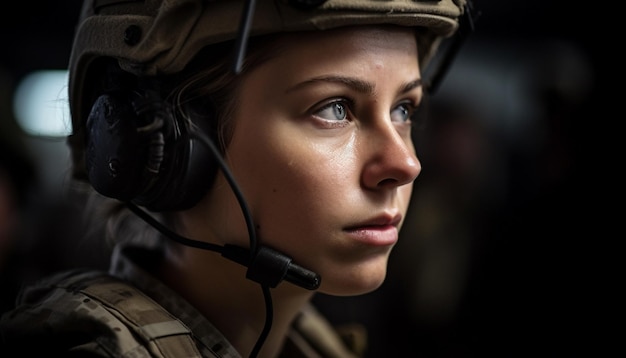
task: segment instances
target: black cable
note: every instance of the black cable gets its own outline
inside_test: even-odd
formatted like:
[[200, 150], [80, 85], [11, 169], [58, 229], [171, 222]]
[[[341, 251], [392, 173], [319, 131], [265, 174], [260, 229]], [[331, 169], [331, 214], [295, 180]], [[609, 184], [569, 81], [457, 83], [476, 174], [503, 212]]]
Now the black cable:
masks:
[[[244, 213], [250, 235], [250, 246], [251, 260], [253, 259], [257, 249], [257, 241], [252, 220], [247, 205], [240, 192], [231, 174], [217, 149], [210, 139], [202, 133], [196, 133], [198, 137], [204, 144], [208, 146], [213, 153], [237, 197]], [[256, 0], [248, 0], [245, 4], [240, 23], [236, 45], [235, 60], [233, 70], [235, 74], [240, 74], [245, 55], [250, 28], [256, 4]], [[273, 318], [273, 309], [271, 295], [268, 285], [261, 285], [265, 300], [266, 312], [266, 318], [264, 327], [249, 357], [253, 358], [257, 356], [265, 341], [271, 329]]]
[[238, 32], [238, 36], [236, 40], [235, 54], [235, 58], [233, 70], [235, 74], [239, 74], [241, 70], [246, 50], [247, 42], [256, 4], [256, 0], [249, 0], [245, 2], [244, 9], [242, 13]]
[[238, 186], [232, 174], [218, 149], [210, 138], [200, 130], [190, 131], [192, 137], [201, 141], [203, 145], [210, 149], [219, 166], [232, 189], [237, 199], [243, 213], [246, 223], [250, 241], [250, 254], [252, 259], [256, 254], [258, 246], [258, 242], [251, 213], [241, 191]]
[[270, 289], [267, 285], [262, 285], [262, 288], [265, 300], [266, 312], [266, 317], [265, 324], [261, 333], [249, 357], [255, 357], [257, 356], [265, 341], [270, 332], [273, 320], [273, 307]]
[[[198, 139], [211, 150], [213, 155], [217, 161], [222, 171], [238, 200], [244, 215], [248, 229], [250, 241], [250, 252], [252, 261], [257, 251], [258, 240], [257, 240], [251, 213], [243, 196], [232, 174], [219, 151], [210, 138], [200, 131], [192, 131], [192, 136]], [[270, 289], [267, 285], [261, 284], [264, 297], [266, 314], [264, 327], [256, 342], [254, 347], [250, 354], [249, 358], [255, 358], [258, 354], [271, 330], [273, 319], [273, 307]]]
[[[229, 245], [223, 246], [197, 240], [190, 239], [177, 234], [162, 224], [151, 215], [131, 202], [126, 203], [127, 207], [133, 212], [164, 235], [169, 238], [184, 245], [217, 252], [230, 259], [246, 266], [253, 261], [257, 252], [258, 243], [251, 214], [243, 195], [221, 154], [210, 138], [200, 131], [190, 131], [192, 138], [198, 139], [204, 145], [210, 149], [235, 195], [241, 207], [246, 223], [250, 240], [249, 258], [244, 257], [246, 250], [237, 246]], [[260, 283], [265, 300], [266, 316], [264, 327], [251, 353], [250, 358], [255, 358], [265, 342], [271, 329], [273, 318], [273, 309], [270, 289], [268, 285]]]
[[152, 216], [131, 202], [127, 202], [126, 204], [128, 208], [141, 218], [160, 232], [169, 238], [184, 245], [207, 250], [218, 252], [222, 252], [223, 247], [219, 245], [214, 244], [202, 241], [194, 240], [181, 236], [166, 227], [157, 220]]

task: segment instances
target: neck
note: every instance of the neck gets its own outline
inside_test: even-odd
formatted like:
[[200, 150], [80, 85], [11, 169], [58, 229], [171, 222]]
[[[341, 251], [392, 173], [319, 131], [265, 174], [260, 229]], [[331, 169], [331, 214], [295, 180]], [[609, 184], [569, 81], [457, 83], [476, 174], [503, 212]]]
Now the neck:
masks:
[[[181, 247], [168, 253], [162, 266], [161, 275], [162, 280], [198, 309], [229, 341], [242, 356], [248, 356], [259, 338], [266, 322], [266, 305], [261, 285], [245, 278], [247, 268], [224, 258], [218, 253], [185, 247]], [[259, 354], [260, 358], [276, 357], [280, 351], [291, 324], [297, 315], [313, 296], [313, 292], [295, 286], [287, 282], [283, 282], [270, 291], [273, 310], [271, 329]]]

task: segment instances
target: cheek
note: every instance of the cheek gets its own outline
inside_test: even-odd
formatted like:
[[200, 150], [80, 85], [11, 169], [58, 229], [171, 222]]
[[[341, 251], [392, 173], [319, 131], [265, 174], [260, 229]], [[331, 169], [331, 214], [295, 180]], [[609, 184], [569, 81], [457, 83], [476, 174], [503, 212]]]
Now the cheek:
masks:
[[313, 207], [328, 199], [325, 195], [337, 195], [348, 174], [344, 169], [354, 167], [346, 164], [342, 165], [340, 159], [314, 149], [295, 144], [287, 145], [268, 145], [265, 150], [256, 151], [255, 155], [256, 159], [250, 158], [249, 163], [250, 172], [248, 176], [250, 192], [260, 205], [274, 203], [269, 207], [296, 208]]
[[355, 182], [355, 174], [345, 168], [355, 168], [350, 155], [338, 155], [325, 147], [312, 145], [300, 137], [300, 141], [287, 139], [296, 137], [292, 134], [286, 133], [279, 138], [259, 137], [241, 143], [247, 150], [239, 152], [247, 154], [237, 159], [236, 163], [242, 163], [237, 169], [237, 179], [241, 184], [259, 230], [259, 237], [278, 248], [286, 248], [291, 243], [306, 241], [308, 236], [315, 238], [331, 224], [336, 212], [341, 211], [349, 196], [347, 183]]

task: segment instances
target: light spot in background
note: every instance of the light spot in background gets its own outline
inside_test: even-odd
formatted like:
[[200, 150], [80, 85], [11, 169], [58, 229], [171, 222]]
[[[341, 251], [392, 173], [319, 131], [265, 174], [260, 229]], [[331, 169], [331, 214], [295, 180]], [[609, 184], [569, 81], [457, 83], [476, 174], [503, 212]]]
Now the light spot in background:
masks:
[[19, 84], [16, 90], [13, 103], [15, 116], [18, 123], [26, 133], [37, 136], [54, 137], [63, 137], [68, 135], [71, 130], [67, 89], [68, 81], [68, 70], [40, 70], [27, 75]]

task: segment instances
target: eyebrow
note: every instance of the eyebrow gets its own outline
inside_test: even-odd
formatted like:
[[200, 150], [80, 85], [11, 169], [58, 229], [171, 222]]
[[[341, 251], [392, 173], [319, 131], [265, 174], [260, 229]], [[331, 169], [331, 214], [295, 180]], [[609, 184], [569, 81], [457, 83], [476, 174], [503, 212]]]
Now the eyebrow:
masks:
[[[318, 82], [331, 82], [343, 84], [356, 91], [366, 94], [370, 94], [374, 93], [375, 86], [372, 83], [349, 77], [333, 75], [315, 77], [299, 83], [287, 89], [285, 93], [288, 93]], [[403, 85], [402, 88], [401, 93], [406, 93], [422, 85], [422, 79], [418, 78]]]
[[418, 87], [421, 87], [423, 83], [422, 79], [420, 78], [417, 79], [413, 81], [411, 81], [404, 85], [401, 92], [399, 93], [406, 93]]

